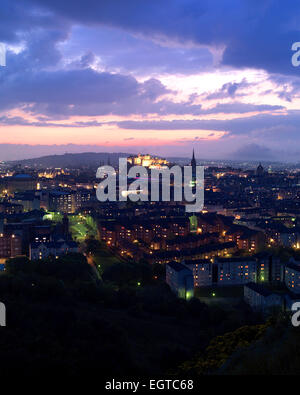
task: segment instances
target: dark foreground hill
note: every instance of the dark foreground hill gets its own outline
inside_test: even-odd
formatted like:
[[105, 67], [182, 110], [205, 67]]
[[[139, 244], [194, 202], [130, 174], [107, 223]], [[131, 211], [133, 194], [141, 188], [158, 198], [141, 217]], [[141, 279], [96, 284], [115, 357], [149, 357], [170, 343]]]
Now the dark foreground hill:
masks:
[[6, 377], [13, 376], [42, 377], [48, 380], [59, 376], [73, 380], [83, 377], [97, 377], [97, 381], [110, 377], [169, 377], [170, 370], [176, 372], [177, 366], [191, 359], [194, 355], [207, 347], [212, 338], [245, 325], [255, 325], [260, 322], [244, 305], [238, 305], [232, 310], [223, 310], [218, 306], [208, 306], [196, 299], [187, 302], [177, 299], [163, 282], [158, 283], [145, 273], [150, 270], [140, 264], [132, 264], [130, 271], [133, 276], [139, 276], [139, 282], [128, 285], [124, 266], [109, 273], [101, 280], [87, 263], [85, 257], [79, 254], [72, 254], [56, 260], [31, 262], [26, 258], [17, 258], [9, 261], [5, 274], [0, 275], [0, 301], [5, 303], [7, 311], [7, 326], [1, 328], [0, 345], [0, 373]]

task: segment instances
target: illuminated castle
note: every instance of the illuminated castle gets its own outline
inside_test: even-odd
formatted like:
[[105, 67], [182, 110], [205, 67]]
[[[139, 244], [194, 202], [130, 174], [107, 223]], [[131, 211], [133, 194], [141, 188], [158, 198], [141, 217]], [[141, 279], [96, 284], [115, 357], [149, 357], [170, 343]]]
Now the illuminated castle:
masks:
[[160, 168], [168, 165], [170, 163], [165, 159], [164, 159], [156, 157], [152, 157], [151, 155], [147, 154], [145, 155], [139, 154], [136, 156], [129, 156], [127, 160], [129, 164], [134, 166], [135, 165], [143, 166], [147, 168]]

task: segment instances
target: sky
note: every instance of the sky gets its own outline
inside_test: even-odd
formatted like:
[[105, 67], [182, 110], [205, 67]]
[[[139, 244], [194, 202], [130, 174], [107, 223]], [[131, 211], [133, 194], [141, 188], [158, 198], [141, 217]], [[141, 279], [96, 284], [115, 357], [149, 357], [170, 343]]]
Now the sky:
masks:
[[6, 45], [6, 67], [0, 67], [0, 160], [19, 159], [66, 152], [139, 152], [170, 156], [190, 156], [194, 147], [197, 159], [214, 159], [300, 161], [300, 68], [292, 65], [292, 43], [300, 41], [300, 3], [293, 0], [168, 0], [0, 0], [0, 42]]

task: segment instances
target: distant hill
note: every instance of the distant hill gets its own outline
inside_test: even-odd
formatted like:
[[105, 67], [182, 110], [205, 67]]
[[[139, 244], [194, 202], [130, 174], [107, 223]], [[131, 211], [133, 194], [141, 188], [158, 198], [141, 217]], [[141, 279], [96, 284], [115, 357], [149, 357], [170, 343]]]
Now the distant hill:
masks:
[[133, 154], [125, 153], [101, 153], [88, 152], [84, 153], [68, 153], [61, 155], [53, 155], [45, 156], [38, 158], [13, 161], [9, 162], [9, 163], [17, 165], [35, 167], [39, 167], [43, 168], [47, 167], [52, 168], [76, 168], [88, 166], [99, 166], [104, 164], [108, 164], [114, 165], [118, 164], [118, 159], [121, 157], [127, 157]]

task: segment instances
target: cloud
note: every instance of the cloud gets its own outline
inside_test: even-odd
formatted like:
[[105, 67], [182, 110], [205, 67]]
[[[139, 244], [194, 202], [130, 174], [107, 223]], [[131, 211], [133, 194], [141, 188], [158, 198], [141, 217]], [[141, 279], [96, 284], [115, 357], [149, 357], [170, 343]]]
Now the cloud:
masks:
[[172, 44], [177, 43], [188, 43], [197, 46], [205, 46], [217, 48], [224, 48], [222, 64], [242, 68], [248, 67], [267, 70], [272, 73], [293, 74], [300, 72], [291, 65], [291, 44], [298, 39], [299, 33], [298, 19], [300, 11], [300, 3], [293, 1], [283, 3], [279, 0], [263, 0], [259, 1], [239, 0], [229, 0], [225, 2], [221, 0], [166, 0], [162, 2], [158, 0], [129, 0], [125, 2], [121, 0], [75, 0], [71, 2], [56, 0], [32, 0], [33, 4], [46, 10], [50, 10], [60, 16], [81, 24], [92, 26], [108, 26], [118, 28], [160, 42]]
[[[160, 116], [173, 115], [195, 115], [225, 113], [240, 113], [270, 111], [281, 110], [282, 106], [244, 104], [236, 102], [217, 105], [206, 109], [199, 102], [199, 95], [193, 94], [186, 100], [176, 101], [176, 92], [172, 91], [155, 78], [149, 78], [140, 83], [134, 76], [120, 73], [95, 70], [92, 66], [95, 61], [95, 56], [92, 52], [88, 51], [77, 60], [68, 64], [66, 68], [62, 67], [62, 55], [57, 45], [68, 38], [68, 30], [50, 31], [34, 32], [28, 36], [26, 49], [18, 53], [8, 52], [8, 61], [9, 65], [0, 76], [0, 110], [7, 111], [17, 108], [37, 118], [42, 115], [56, 121], [68, 118], [72, 116], [89, 116], [118, 115], [122, 116], [155, 114]], [[247, 80], [239, 83], [224, 84], [220, 92], [233, 97], [237, 91], [248, 86]], [[31, 126], [46, 126], [46, 119], [40, 122], [32, 122]], [[21, 120], [20, 124], [25, 124], [26, 120]], [[9, 125], [14, 120], [8, 119]]]
[[27, 33], [27, 34], [36, 30], [58, 30], [63, 31], [68, 29], [70, 25], [69, 18], [62, 17], [48, 10], [42, 11], [41, 10], [38, 4], [35, 4], [28, 0], [1, 0], [0, 15], [1, 24], [0, 25], [0, 41], [12, 44], [18, 43], [24, 38], [23, 35]]
[[[161, 82], [153, 78], [140, 83], [132, 76], [114, 73], [98, 72], [89, 68], [70, 70], [53, 70], [55, 71], [25, 69], [22, 73], [17, 70], [11, 70], [4, 75], [0, 82], [1, 95], [0, 100], [0, 109], [7, 110], [19, 107], [31, 114], [42, 114], [51, 117], [69, 117], [73, 115], [87, 115], [91, 116], [98, 115], [116, 114], [121, 115], [151, 113], [166, 114], [170, 111], [176, 113], [195, 113], [199, 106], [192, 106], [189, 102], [180, 104], [165, 100], [157, 101], [158, 98], [171, 92]], [[22, 53], [18, 55], [9, 54], [9, 58], [19, 58], [24, 59]]]
[[[223, 132], [224, 136], [217, 142], [206, 142], [190, 134], [173, 137], [177, 144], [180, 140], [186, 147], [194, 141], [206, 150], [209, 144], [211, 153], [218, 143], [219, 155], [224, 147], [228, 150], [238, 146], [247, 147], [249, 143], [274, 150], [276, 144], [291, 148], [299, 141], [300, 112], [289, 110], [291, 103], [300, 97], [300, 70], [291, 66], [291, 43], [299, 40], [300, 3], [289, 1], [283, 3], [278, 0], [201, 0], [102, 0], [76, 0], [72, 1], [44, 0], [2, 0], [0, 12], [0, 40], [8, 44], [7, 67], [0, 69], [0, 124], [7, 126], [58, 127], [74, 128], [100, 127], [108, 123], [103, 116], [114, 115], [109, 119], [111, 128], [135, 129], [141, 132], [155, 130], [194, 130], [197, 137], [199, 130]], [[216, 72], [216, 81], [204, 81], [205, 93], [198, 92], [197, 83], [193, 84], [194, 75], [185, 83], [184, 78], [203, 71]], [[255, 83], [248, 74], [248, 68], [255, 68], [257, 76], [261, 69], [267, 70], [269, 79]], [[255, 94], [272, 95], [272, 101], [254, 104]], [[237, 69], [245, 70], [246, 78], [239, 80]], [[223, 81], [227, 71], [232, 81]], [[141, 117], [142, 121], [133, 121], [133, 115]], [[90, 118], [73, 120], [69, 118], [82, 116]], [[124, 138], [131, 138], [128, 131]]]
[[[248, 135], [253, 132], [259, 133], [259, 131], [264, 131], [269, 128], [280, 127], [283, 132], [286, 127], [299, 127], [300, 121], [300, 111], [290, 111], [285, 114], [276, 115], [268, 114], [261, 114], [253, 116], [241, 117], [230, 119], [194, 119], [190, 120], [154, 121], [125, 121], [117, 122], [117, 125], [121, 128], [125, 129], [148, 130], [205, 130], [226, 131], [232, 135]], [[286, 139], [286, 134], [282, 136]]]
[[[42, 114], [52, 119], [67, 118], [74, 115], [98, 116], [111, 114], [125, 116], [133, 114], [182, 115], [196, 115], [221, 113], [276, 110], [276, 106], [240, 104], [219, 104], [212, 108], [204, 109], [202, 105], [191, 100], [178, 102], [161, 97], [170, 92], [157, 78], [149, 78], [144, 82], [140, 82], [132, 75], [127, 75], [125, 71], [140, 69], [155, 70], [155, 64], [160, 64], [156, 70], [174, 71], [177, 67], [193, 73], [201, 65], [211, 65], [211, 53], [202, 46], [225, 48], [224, 57], [228, 59], [228, 52], [240, 46], [242, 58], [247, 51], [250, 66], [252, 53], [247, 46], [263, 45], [264, 35], [256, 36], [256, 29], [264, 27], [263, 21], [269, 29], [273, 20], [278, 21], [280, 15], [286, 23], [286, 31], [293, 29], [292, 16], [296, 6], [278, 7], [276, 12], [275, 2], [255, 2], [230, 0], [225, 7], [222, 1], [203, 1], [199, 4], [197, 0], [166, 0], [162, 3], [157, 0], [146, 1], [129, 0], [125, 2], [120, 0], [100, 1], [92, 0], [65, 2], [54, 0], [24, 0], [8, 2], [4, 0], [3, 16], [7, 16], [10, 10], [14, 12], [14, 19], [10, 16], [11, 30], [17, 32], [14, 39], [25, 42], [25, 49], [17, 54], [8, 52], [8, 66], [0, 75], [0, 109], [9, 110], [18, 107], [37, 117]], [[206, 100], [241, 97], [250, 85], [244, 78], [241, 82], [227, 82], [218, 90], [207, 95]], [[78, 59], [66, 59], [63, 55], [74, 55], [70, 49], [75, 44], [71, 34], [78, 34], [78, 29], [81, 34], [78, 38], [78, 45], [75, 49], [76, 55], [84, 49]], [[86, 46], [85, 32], [90, 39], [92, 32], [98, 32], [92, 41], [95, 45], [99, 42], [98, 55]], [[107, 67], [113, 67], [114, 72], [101, 70], [91, 67], [97, 62]], [[282, 89], [277, 92], [278, 96], [290, 100], [289, 92]], [[18, 25], [22, 9], [24, 21]], [[263, 56], [269, 51], [270, 42]], [[279, 29], [279, 35], [285, 29]]]
[[176, 94], [162, 84], [158, 79], [149, 78], [140, 83], [134, 76], [120, 73], [95, 70], [92, 66], [96, 56], [89, 51], [76, 62], [69, 63], [66, 68], [62, 67], [62, 55], [57, 45], [68, 37], [68, 31], [51, 31], [33, 32], [28, 36], [25, 49], [18, 53], [9, 51], [7, 55], [7, 62], [9, 66], [0, 74], [0, 110], [7, 111], [18, 108], [34, 116], [46, 115], [50, 119], [66, 119], [72, 116], [98, 116], [112, 114], [116, 115], [147, 114], [157, 114], [161, 115], [176, 114], [191, 114], [196, 115], [201, 112], [201, 105], [193, 104], [192, 100], [177, 102], [162, 97], [167, 94]]
[[[35, 32], [29, 36], [26, 49], [17, 54], [8, 52], [8, 61], [10, 65], [0, 77], [0, 86], [2, 95], [0, 97], [0, 110], [9, 110], [20, 108], [31, 115], [38, 117], [43, 115], [52, 120], [66, 119], [72, 116], [99, 116], [112, 114], [125, 116], [134, 114], [143, 115], [151, 114], [164, 115], [194, 115], [237, 112], [242, 113], [253, 111], [273, 111], [283, 108], [279, 106], [261, 105], [255, 105], [233, 102], [235, 103], [219, 104], [212, 108], [204, 109], [201, 104], [194, 102], [200, 97], [195, 94], [191, 95], [186, 101], [175, 101], [162, 97], [168, 94], [176, 95], [176, 93], [167, 88], [157, 78], [150, 78], [141, 83], [131, 75], [94, 70], [91, 66], [95, 59], [94, 53], [88, 52], [79, 58], [77, 62], [70, 63], [67, 68], [58, 67], [62, 59], [61, 54], [57, 47], [58, 43], [66, 39], [67, 31], [50, 31], [39, 34]], [[221, 91], [233, 96], [238, 89], [247, 86], [247, 81], [242, 81], [241, 83], [227, 84], [223, 85]], [[32, 126], [44, 126], [46, 122], [32, 122]], [[27, 122], [23, 120], [20, 124]], [[8, 123], [14, 120], [10, 119]]]
[[105, 124], [110, 124], [108, 123], [102, 123], [95, 120], [87, 121], [77, 121], [70, 123], [48, 122], [48, 118], [44, 119], [41, 116], [39, 121], [29, 121], [22, 117], [18, 117], [0, 116], [0, 125], [5, 126], [14, 126], [19, 125], [23, 126], [46, 127], [53, 127], [58, 128], [56, 127], [74, 128], [99, 127]]
[[228, 114], [232, 114], [234, 113], [241, 114], [253, 112], [258, 112], [273, 111], [284, 110], [285, 107], [277, 105], [260, 104], [258, 105], [249, 103], [235, 102], [229, 103], [220, 103], [213, 107], [208, 109], [202, 110], [201, 114], [217, 114], [221, 113]]
[[140, 35], [114, 28], [103, 26], [93, 27], [92, 26], [74, 26], [67, 42], [60, 46], [64, 56], [71, 59], [78, 57], [78, 53], [82, 53], [83, 47], [89, 50], [95, 55], [99, 65], [103, 70], [107, 70], [124, 73], [134, 73], [134, 75], [158, 75], [173, 73], [177, 73], [185, 75], [190, 75], [209, 70], [212, 68], [214, 61], [214, 56], [209, 48], [201, 47], [200, 48], [183, 44], [170, 45], [168, 42], [158, 42], [145, 38]]
[[223, 84], [221, 88], [217, 91], [211, 93], [206, 96], [206, 100], [211, 100], [227, 98], [235, 98], [238, 94], [238, 96], [242, 96], [246, 95], [240, 91], [242, 90], [249, 87], [249, 86], [253, 86], [253, 84], [248, 83], [246, 79], [244, 79], [240, 82], [230, 82]]
[[253, 143], [245, 146], [241, 147], [230, 155], [232, 159], [245, 160], [259, 160], [263, 159], [268, 160], [272, 160], [277, 159], [276, 155], [270, 148]]

